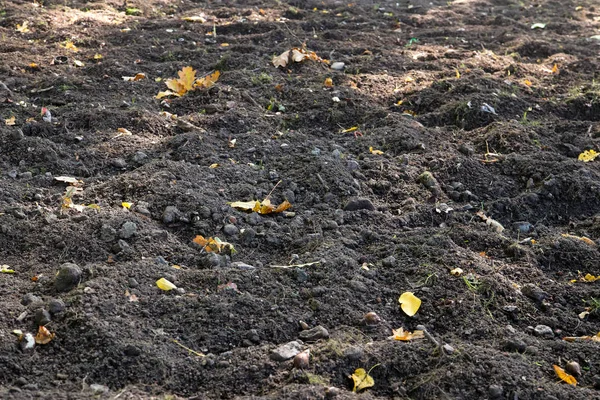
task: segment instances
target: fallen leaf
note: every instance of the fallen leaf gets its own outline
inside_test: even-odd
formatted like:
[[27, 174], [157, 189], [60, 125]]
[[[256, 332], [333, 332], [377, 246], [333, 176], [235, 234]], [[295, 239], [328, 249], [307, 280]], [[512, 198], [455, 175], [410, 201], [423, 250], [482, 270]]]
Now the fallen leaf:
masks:
[[563, 381], [571, 385], [576, 386], [577, 382], [576, 378], [569, 374], [565, 372], [566, 371], [557, 365], [553, 365], [554, 370], [557, 376]]
[[600, 331], [599, 333], [593, 336], [589, 336], [571, 337], [563, 337], [563, 340], [569, 342], [589, 341], [600, 342]]
[[585, 319], [590, 313], [589, 311], [584, 311], [577, 315], [581, 319]]
[[197, 88], [209, 88], [213, 86], [219, 78], [221, 73], [219, 72], [221, 71], [215, 71], [215, 72], [204, 77], [200, 78], [195, 81], [194, 87]]
[[39, 326], [38, 332], [35, 337], [35, 343], [41, 345], [46, 344], [53, 340], [55, 336], [55, 334], [50, 332], [48, 329], [43, 326]]
[[74, 59], [74, 61], [73, 62], [76, 67], [84, 67], [85, 65], [82, 61]]
[[218, 285], [217, 287], [217, 291], [232, 291], [236, 292], [241, 293], [238, 289], [236, 284], [232, 282], [227, 282], [229, 283]]
[[183, 17], [182, 20], [189, 22], [201, 23], [205, 23], [206, 21], [206, 19], [204, 17], [200, 16], [191, 16], [187, 17]]
[[546, 25], [545, 23], [535, 23], [534, 24], [533, 23], [531, 27], [532, 31], [534, 29], [543, 29], [547, 26]]
[[461, 75], [458, 69], [456, 68], [455, 70], [457, 80], [458, 79], [460, 79]]
[[161, 99], [168, 96], [174, 96], [178, 97], [180, 96], [178, 93], [168, 90], [166, 91], [161, 91], [154, 97], [157, 99]]
[[96, 53], [93, 57], [94, 60], [99, 60], [103, 58], [103, 55], [98, 53]]
[[597, 280], [600, 280], [600, 276], [595, 276], [588, 273], [582, 279], [586, 282], [593, 282]]
[[1, 265], [0, 268], [0, 273], [13, 274], [16, 272], [8, 265]]
[[67, 40], [63, 46], [65, 49], [70, 50], [74, 52], [78, 52], [79, 50], [74, 44], [72, 41], [68, 40]]
[[409, 316], [414, 316], [420, 307], [421, 305], [421, 300], [417, 297], [411, 292], [405, 292], [400, 296], [399, 301], [402, 310]]
[[229, 203], [231, 207], [239, 209], [244, 211], [255, 212], [262, 214], [279, 213], [284, 211], [292, 207], [291, 203], [286, 200], [277, 206], [278, 207], [273, 206], [268, 198], [262, 201], [252, 201], [242, 202], [240, 201]]
[[416, 339], [420, 339], [424, 337], [424, 332], [420, 330], [416, 330], [412, 333], [408, 331], [406, 331], [401, 327], [395, 330], [392, 330], [393, 334], [392, 338], [395, 340], [402, 341], [408, 341]]
[[328, 61], [321, 58], [317, 56], [315, 52], [311, 51], [308, 51], [304, 48], [294, 48], [284, 52], [278, 56], [273, 56], [272, 62], [275, 67], [286, 67], [290, 61], [298, 63], [308, 59], [319, 62], [328, 63]]
[[209, 168], [212, 169], [217, 169], [215, 168], [219, 167], [219, 164], [218, 163], [214, 163], [210, 165]]
[[323, 86], [327, 88], [333, 88], [333, 83], [332, 79], [328, 77], [328, 78], [325, 79]]
[[138, 81], [146, 78], [146, 75], [143, 73], [137, 73], [136, 75], [132, 77], [128, 77], [124, 76], [121, 78], [125, 81]]
[[5, 119], [5, 125], [12, 126], [14, 126], [16, 122], [16, 118], [14, 115], [7, 119]]
[[600, 153], [597, 152], [593, 150], [585, 150], [583, 153], [579, 154], [578, 159], [579, 161], [588, 162], [595, 160], [600, 154]]
[[54, 180], [67, 183], [76, 184], [81, 183], [81, 181], [76, 178], [67, 176], [57, 176], [59, 177], [54, 177]]
[[133, 204], [134, 203], [128, 202], [122, 202], [122, 207], [128, 209], [130, 209]]
[[566, 238], [578, 240], [582, 241], [587, 244], [591, 246], [595, 246], [596, 244], [593, 240], [587, 237], [583, 236], [577, 236], [569, 234], [561, 234], [561, 236]]
[[383, 151], [374, 149], [373, 147], [369, 147], [369, 151], [371, 154], [378, 155], [383, 155], [384, 153]]
[[459, 276], [465, 272], [460, 268], [455, 268], [450, 271], [451, 275], [458, 276]]
[[355, 131], [359, 129], [359, 127], [358, 126], [354, 126], [352, 127], [347, 129], [343, 129], [339, 132], [342, 133], [347, 133]]
[[138, 297], [134, 294], [132, 294], [128, 291], [130, 290], [126, 290], [125, 292], [125, 296], [128, 297], [130, 302], [137, 302], [139, 301]]
[[526, 79], [522, 82], [527, 86], [532, 86], [532, 82], [530, 80]]
[[232, 148], [236, 148], [235, 147], [237, 140], [237, 139], [233, 138], [235, 139], [230, 139], [228, 142], [228, 147]]
[[223, 252], [227, 252], [234, 255], [236, 251], [234, 247], [231, 243], [221, 241], [218, 237], [214, 237], [205, 238], [201, 235], [197, 235], [193, 240], [193, 242], [201, 246], [205, 251], [209, 253], [213, 252], [214, 253], [219, 254]]
[[176, 286], [165, 278], [161, 278], [155, 282], [158, 288], [165, 291], [169, 291], [176, 288]]
[[221, 43], [220, 46], [223, 47], [229, 47], [229, 43]]
[[557, 64], [555, 63], [552, 69], [552, 73], [554, 74], [558, 74], [559, 73], [559, 69]]
[[29, 67], [33, 69], [38, 69], [39, 67], [39, 65], [37, 63], [33, 62], [29, 64]]
[[357, 392], [362, 390], [366, 388], [374, 386], [375, 383], [373, 378], [368, 374], [366, 370], [362, 368], [357, 368], [351, 376], [352, 381], [353, 379], [354, 385], [353, 392]]
[[28, 21], [25, 21], [21, 24], [17, 24], [16, 27], [16, 31], [21, 33], [25, 33], [30, 32], [29, 28], [28, 27]]

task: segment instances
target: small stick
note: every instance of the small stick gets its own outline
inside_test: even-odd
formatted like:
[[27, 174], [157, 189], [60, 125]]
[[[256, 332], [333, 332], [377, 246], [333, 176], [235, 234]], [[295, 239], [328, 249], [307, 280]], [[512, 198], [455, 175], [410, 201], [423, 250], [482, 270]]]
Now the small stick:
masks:
[[178, 340], [172, 339], [172, 342], [194, 354], [200, 357], [205, 357], [205, 355], [187, 347], [177, 341]]

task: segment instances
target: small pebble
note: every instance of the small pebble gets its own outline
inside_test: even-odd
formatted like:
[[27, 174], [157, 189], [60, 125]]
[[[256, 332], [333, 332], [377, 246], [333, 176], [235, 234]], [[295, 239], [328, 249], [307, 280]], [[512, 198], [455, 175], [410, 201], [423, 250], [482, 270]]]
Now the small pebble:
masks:
[[239, 232], [239, 230], [235, 225], [231, 224], [226, 224], [223, 228], [223, 232], [228, 236], [234, 236], [238, 234]]
[[317, 327], [307, 330], [299, 332], [299, 338], [308, 342], [312, 342], [316, 341], [320, 339], [324, 339], [329, 338], [329, 333], [325, 327], [321, 326], [317, 326]]
[[50, 322], [51, 322], [51, 316], [49, 312], [47, 310], [43, 309], [37, 309], [34, 315], [34, 320], [37, 326], [44, 326]]
[[270, 358], [276, 361], [285, 361], [290, 359], [295, 356], [302, 351], [302, 344], [297, 341], [293, 341], [282, 345], [271, 351]]
[[167, 206], [164, 211], [163, 214], [162, 219], [164, 224], [170, 224], [179, 221], [181, 214], [177, 207], [173, 206]]
[[375, 207], [372, 202], [368, 199], [363, 198], [361, 199], [355, 199], [351, 200], [345, 205], [344, 210], [345, 211], [350, 211], [365, 210], [374, 211]]
[[545, 325], [537, 325], [534, 329], [534, 333], [536, 336], [543, 337], [549, 339], [555, 338], [554, 337], [554, 333], [550, 327]]
[[576, 377], [580, 377], [581, 375], [581, 369], [580, 364], [574, 361], [571, 361], [565, 364], [565, 371], [572, 375]]
[[310, 355], [310, 351], [308, 349], [304, 351], [299, 353], [294, 357], [293, 362], [293, 366], [298, 369], [304, 369], [308, 368], [309, 364]]
[[489, 386], [488, 391], [489, 395], [491, 399], [497, 399], [501, 398], [503, 394], [503, 390], [502, 386], [493, 384]]
[[340, 71], [344, 70], [345, 66], [345, 63], [343, 62], [333, 62], [330, 67], [332, 69], [338, 71]]
[[75, 287], [80, 283], [82, 276], [82, 272], [80, 268], [75, 264], [71, 263], [66, 263], [61, 266], [56, 276], [54, 284], [55, 288], [58, 292], [65, 292], [69, 291]]
[[64, 302], [60, 299], [53, 299], [49, 301], [48, 305], [48, 309], [50, 313], [50, 314], [54, 315], [62, 313], [66, 308], [66, 306]]
[[119, 235], [122, 239], [128, 239], [136, 235], [137, 233], [137, 226], [134, 222], [128, 221], [122, 225], [120, 230]]

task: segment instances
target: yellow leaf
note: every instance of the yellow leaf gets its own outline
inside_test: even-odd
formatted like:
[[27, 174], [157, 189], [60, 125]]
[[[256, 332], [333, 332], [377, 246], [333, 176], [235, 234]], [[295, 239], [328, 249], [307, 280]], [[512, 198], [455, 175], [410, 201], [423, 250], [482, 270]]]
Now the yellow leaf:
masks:
[[354, 385], [353, 392], [357, 392], [362, 390], [366, 388], [374, 386], [375, 383], [373, 378], [368, 374], [366, 370], [362, 368], [358, 368], [351, 376], [352, 380], [354, 381]]
[[200, 16], [191, 16], [187, 17], [184, 17], [182, 18], [184, 21], [191, 22], [203, 23], [207, 21], [206, 20], [204, 17]]
[[557, 64], [554, 64], [553, 69], [552, 67], [552, 72], [553, 74], [557, 74], [559, 73], [559, 69]]
[[416, 339], [420, 339], [424, 337], [424, 332], [420, 330], [416, 330], [412, 333], [408, 331], [405, 331], [402, 327], [398, 328], [400, 329], [392, 330], [393, 334], [392, 338], [395, 340], [402, 341], [408, 341]]
[[183, 68], [178, 72], [180, 85], [185, 89], [184, 93], [188, 91], [193, 89], [196, 78], [196, 70], [189, 66]]
[[86, 207], [96, 210], [100, 210], [100, 206], [96, 204], [90, 204]]
[[532, 82], [531, 81], [526, 79], [523, 83], [527, 86], [531, 86], [532, 84]]
[[600, 279], [600, 276], [594, 276], [588, 273], [583, 278], [584, 281], [589, 282], [593, 282]]
[[221, 241], [218, 237], [211, 237], [207, 239], [200, 235], [197, 235], [193, 240], [193, 242], [201, 246], [207, 252], [221, 253], [225, 250], [231, 252], [232, 254], [236, 252], [234, 246], [230, 243]]
[[458, 79], [462, 76], [461, 75], [458, 69], [455, 69], [456, 74], [456, 78]]
[[569, 234], [561, 234], [562, 237], [579, 240], [591, 246], [595, 246], [596, 244], [593, 240], [587, 237], [583, 236], [577, 236]]
[[600, 155], [600, 153], [597, 152], [593, 150], [586, 150], [578, 156], [578, 161], [588, 162], [592, 161]]
[[455, 276], [460, 276], [464, 271], [460, 268], [455, 268], [451, 270], [450, 273]]
[[565, 372], [566, 371], [557, 365], [553, 365], [554, 370], [557, 376], [563, 381], [569, 384], [574, 386], [577, 384], [577, 380], [571, 375]]
[[122, 207], [127, 208], [125, 209], [130, 209], [133, 204], [134, 203], [128, 202], [122, 202]]
[[39, 65], [37, 63], [33, 62], [29, 64], [29, 67], [33, 69], [35, 69], [39, 68]]
[[323, 85], [327, 88], [333, 88], [333, 83], [332, 79], [328, 77], [329, 78], [326, 78]]
[[17, 26], [16, 31], [22, 33], [26, 33], [30, 31], [28, 27], [28, 21], [24, 21], [23, 24], [17, 24]]
[[5, 119], [5, 125], [12, 126], [14, 126], [16, 122], [16, 117], [14, 116], [9, 117], [11, 118]]
[[408, 76], [405, 78], [405, 82], [410, 83], [408, 82], [413, 82], [414, 80], [412, 77]]
[[215, 168], [219, 167], [219, 164], [218, 163], [214, 163], [210, 165], [209, 168], [213, 169], [217, 169]]
[[357, 126], [353, 126], [353, 127], [346, 129], [341, 130], [340, 133], [347, 133], [355, 131], [359, 129], [359, 127]]
[[417, 297], [411, 292], [405, 292], [399, 297], [399, 302], [403, 311], [409, 316], [414, 316], [420, 307], [421, 305], [421, 300]]
[[215, 71], [215, 72], [204, 77], [197, 79], [194, 85], [194, 87], [199, 88], [209, 88], [213, 86], [219, 78], [220, 76], [220, 71]]
[[156, 99], [160, 99], [169, 96], [174, 96], [178, 97], [180, 96], [178, 93], [168, 90], [166, 91], [162, 91], [158, 93], [155, 97]]
[[99, 60], [103, 58], [102, 54], [96, 53], [93, 57], [94, 60]]
[[273, 65], [276, 67], [286, 67], [288, 63], [289, 59], [290, 51], [289, 49], [278, 56], [274, 56], [272, 60]]
[[259, 210], [261, 206], [261, 202], [259, 201], [250, 201], [244, 202], [239, 201], [230, 203], [231, 207], [240, 209], [246, 211], [255, 211], [255, 212]]
[[16, 272], [8, 265], [1, 265], [0, 268], [0, 273], [13, 274]]
[[177, 265], [174, 264], [173, 266], [172, 264], [172, 268], [180, 270], [181, 268], [181, 266]]
[[165, 291], [169, 291], [176, 288], [176, 286], [165, 278], [161, 278], [155, 282], [158, 288]]
[[64, 45], [63, 47], [74, 52], [78, 52], [79, 50], [74, 44], [72, 41], [68, 40], [67, 40]]
[[229, 47], [229, 43], [221, 43], [220, 46], [223, 47]]
[[384, 153], [383, 151], [374, 149], [373, 147], [369, 147], [369, 151], [371, 154], [378, 155], [383, 155]]
[[84, 67], [85, 65], [82, 61], [74, 59], [74, 61], [73, 61], [75, 66], [78, 67]]
[[286, 200], [280, 204], [274, 211], [276, 213], [282, 212], [292, 207], [291, 203], [290, 203]]
[[39, 326], [38, 332], [35, 337], [35, 340], [36, 344], [40, 344], [41, 345], [46, 344], [53, 340], [55, 336], [55, 334], [50, 332], [48, 329], [43, 326]]
[[135, 76], [131, 77], [124, 76], [121, 78], [125, 81], [138, 81], [146, 78], [146, 75], [143, 73], [137, 73]]
[[132, 136], [132, 132], [124, 128], [118, 128], [117, 131], [118, 132], [120, 133], [120, 136]]
[[186, 93], [186, 91], [187, 91], [179, 81], [179, 80], [174, 78], [170, 78], [165, 81], [166, 86], [172, 91], [180, 96]]

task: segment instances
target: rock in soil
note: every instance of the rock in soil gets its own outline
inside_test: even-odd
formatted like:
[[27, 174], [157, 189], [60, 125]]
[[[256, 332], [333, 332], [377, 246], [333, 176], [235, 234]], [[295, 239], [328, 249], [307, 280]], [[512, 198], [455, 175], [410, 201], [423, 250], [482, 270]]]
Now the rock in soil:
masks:
[[299, 338], [303, 340], [308, 342], [312, 342], [316, 341], [320, 339], [324, 339], [329, 338], [329, 333], [327, 329], [322, 326], [317, 326], [311, 329], [302, 331], [299, 334]]
[[55, 288], [58, 292], [65, 292], [69, 291], [75, 287], [80, 283], [82, 276], [82, 272], [80, 268], [75, 264], [71, 263], [64, 263], [60, 268], [57, 275], [56, 275], [54, 284]]
[[276, 361], [285, 361], [290, 359], [294, 357], [302, 351], [303, 346], [300, 342], [292, 341], [280, 346], [270, 352], [270, 358]]

